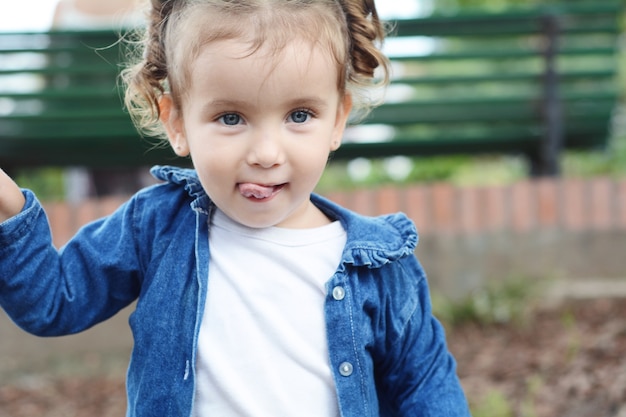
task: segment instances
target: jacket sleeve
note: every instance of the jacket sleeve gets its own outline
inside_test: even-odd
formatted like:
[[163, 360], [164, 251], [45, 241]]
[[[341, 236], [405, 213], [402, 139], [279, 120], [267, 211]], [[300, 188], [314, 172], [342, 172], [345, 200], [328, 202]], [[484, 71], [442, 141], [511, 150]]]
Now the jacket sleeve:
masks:
[[108, 218], [97, 221], [81, 229], [69, 243], [59, 251], [53, 246], [48, 221], [41, 205], [30, 191], [25, 190], [26, 203], [21, 213], [0, 225], [0, 305], [18, 326], [31, 333], [41, 336], [56, 336], [80, 332], [110, 317], [134, 300], [138, 295], [140, 266], [135, 243], [132, 218], [134, 206], [132, 200]]
[[415, 257], [409, 257], [400, 263], [402, 277], [393, 294], [388, 297], [388, 302], [396, 303], [396, 307], [388, 310], [398, 312], [393, 317], [386, 317], [387, 325], [386, 339], [378, 344], [377, 384], [382, 392], [381, 407], [390, 409], [391, 415], [407, 417], [463, 417], [470, 416], [468, 404], [456, 372], [456, 362], [448, 350], [443, 327], [433, 316], [427, 281], [421, 266]]

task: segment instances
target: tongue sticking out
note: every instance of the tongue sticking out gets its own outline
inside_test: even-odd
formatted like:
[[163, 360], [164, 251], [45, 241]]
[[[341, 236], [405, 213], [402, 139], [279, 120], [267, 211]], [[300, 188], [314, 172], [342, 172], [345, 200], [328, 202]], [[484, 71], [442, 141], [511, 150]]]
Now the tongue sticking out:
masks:
[[256, 184], [248, 183], [243, 183], [239, 185], [239, 191], [244, 197], [249, 198], [263, 199], [271, 197], [278, 188], [274, 186], [264, 186]]

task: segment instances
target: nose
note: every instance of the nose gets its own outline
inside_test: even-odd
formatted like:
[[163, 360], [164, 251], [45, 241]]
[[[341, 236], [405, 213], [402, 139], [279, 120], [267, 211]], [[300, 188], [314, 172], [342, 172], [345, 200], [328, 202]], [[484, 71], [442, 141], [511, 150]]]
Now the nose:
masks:
[[251, 139], [247, 159], [248, 164], [265, 168], [269, 168], [280, 165], [285, 164], [285, 153], [280, 132], [275, 129], [264, 129], [256, 133]]

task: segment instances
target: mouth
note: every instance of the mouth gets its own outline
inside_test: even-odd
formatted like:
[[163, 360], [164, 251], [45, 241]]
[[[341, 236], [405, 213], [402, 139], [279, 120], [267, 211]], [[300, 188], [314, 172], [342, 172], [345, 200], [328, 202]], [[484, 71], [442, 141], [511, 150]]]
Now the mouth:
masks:
[[256, 201], [264, 201], [269, 199], [273, 197], [279, 193], [286, 185], [286, 183], [275, 185], [266, 185], [251, 183], [239, 183], [237, 186], [242, 196], [248, 199]]

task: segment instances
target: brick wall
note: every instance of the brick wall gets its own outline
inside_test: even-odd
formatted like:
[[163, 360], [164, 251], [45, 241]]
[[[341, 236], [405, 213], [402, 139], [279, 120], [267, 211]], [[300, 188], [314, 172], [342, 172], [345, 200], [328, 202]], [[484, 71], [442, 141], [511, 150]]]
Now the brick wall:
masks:
[[344, 193], [329, 193], [330, 198], [352, 209], [367, 214], [375, 214], [383, 212], [404, 211], [416, 222], [421, 236], [445, 234], [454, 235], [471, 235], [502, 231], [520, 233], [549, 229], [573, 231], [593, 231], [626, 230], [626, 180], [616, 180], [602, 177], [590, 179], [548, 179], [523, 181], [507, 186], [472, 187], [456, 187], [446, 183], [410, 186], [403, 188], [390, 187]]
[[[626, 179], [615, 179], [601, 177], [589, 179], [548, 179], [523, 181], [507, 186], [472, 187], [456, 187], [446, 183], [400, 187], [386, 187], [327, 193], [329, 198], [360, 213], [371, 215], [400, 211], [407, 213], [415, 222], [423, 239], [432, 236], [471, 236], [502, 232], [524, 234], [535, 231], [596, 232], [626, 230]], [[55, 245], [59, 246], [66, 242], [80, 226], [87, 222], [110, 213], [124, 201], [124, 197], [112, 197], [99, 200], [90, 200], [78, 205], [71, 205], [67, 203], [43, 203], [50, 219]]]

